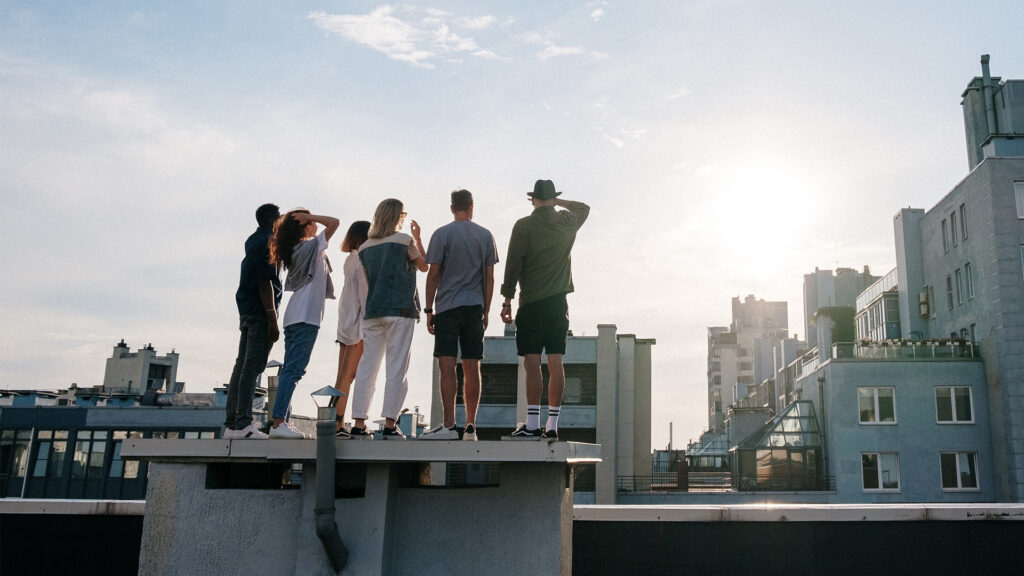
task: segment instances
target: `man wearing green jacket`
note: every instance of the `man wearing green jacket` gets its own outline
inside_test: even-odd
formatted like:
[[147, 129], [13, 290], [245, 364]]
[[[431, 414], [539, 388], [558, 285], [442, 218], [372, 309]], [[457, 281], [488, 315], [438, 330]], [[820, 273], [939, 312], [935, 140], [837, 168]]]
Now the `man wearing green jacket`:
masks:
[[[565, 380], [563, 364], [568, 328], [567, 294], [574, 291], [571, 270], [571, 251], [578, 231], [589, 215], [590, 207], [583, 203], [559, 199], [552, 180], [538, 180], [529, 196], [534, 209], [531, 215], [518, 220], [513, 228], [507, 254], [504, 280], [500, 291], [504, 299], [500, 316], [506, 324], [513, 323], [511, 301], [519, 284], [519, 307], [515, 316], [517, 353], [524, 358], [528, 410], [527, 421], [519, 424], [509, 438], [516, 440], [546, 439], [557, 440], [558, 419]], [[548, 418], [543, 431], [539, 424], [542, 383], [541, 355], [546, 352], [548, 357], [549, 378], [548, 395]]]

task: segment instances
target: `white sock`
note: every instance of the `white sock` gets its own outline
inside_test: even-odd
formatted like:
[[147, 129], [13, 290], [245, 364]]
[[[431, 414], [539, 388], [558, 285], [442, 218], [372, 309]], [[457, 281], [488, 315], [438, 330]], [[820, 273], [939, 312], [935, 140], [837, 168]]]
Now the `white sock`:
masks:
[[532, 430], [539, 428], [539, 417], [540, 405], [528, 405], [528, 414], [526, 424], [526, 428]]
[[558, 427], [558, 419], [560, 411], [560, 406], [548, 406], [548, 417], [547, 422], [545, 428], [547, 430], [553, 430], [557, 431]]

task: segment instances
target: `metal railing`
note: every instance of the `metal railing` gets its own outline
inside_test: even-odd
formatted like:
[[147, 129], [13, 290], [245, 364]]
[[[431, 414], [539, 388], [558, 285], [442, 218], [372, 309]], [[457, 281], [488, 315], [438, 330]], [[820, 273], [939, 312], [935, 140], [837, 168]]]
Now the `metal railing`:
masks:
[[955, 343], [925, 342], [913, 343], [873, 343], [869, 344], [853, 343], [834, 343], [832, 349], [832, 357], [836, 359], [869, 359], [873, 360], [884, 359], [902, 360], [925, 359], [971, 359], [980, 357], [979, 352], [971, 342]]

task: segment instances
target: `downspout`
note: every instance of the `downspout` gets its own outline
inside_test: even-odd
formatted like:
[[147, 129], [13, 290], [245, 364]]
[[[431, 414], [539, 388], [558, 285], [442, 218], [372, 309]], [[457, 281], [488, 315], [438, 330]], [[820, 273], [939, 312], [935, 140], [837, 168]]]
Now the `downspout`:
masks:
[[316, 532], [327, 554], [336, 573], [340, 573], [347, 563], [348, 551], [341, 540], [335, 518], [335, 470], [336, 458], [335, 435], [335, 405], [338, 398], [333, 398], [329, 406], [318, 408], [316, 451], [317, 479], [314, 515]]
[[828, 462], [827, 429], [825, 402], [825, 397], [823, 393], [824, 385], [826, 380], [824, 375], [819, 375], [817, 379], [818, 383], [819, 399], [819, 406], [821, 413], [821, 431], [823, 468], [825, 474], [824, 481], [826, 490], [829, 486], [829, 482], [830, 474]]
[[992, 92], [992, 82], [990, 74], [989, 64], [990, 56], [984, 53], [981, 58], [983, 77], [983, 85], [982, 92], [986, 114], [986, 118], [988, 133], [989, 137], [999, 133], [994, 107], [994, 102]]

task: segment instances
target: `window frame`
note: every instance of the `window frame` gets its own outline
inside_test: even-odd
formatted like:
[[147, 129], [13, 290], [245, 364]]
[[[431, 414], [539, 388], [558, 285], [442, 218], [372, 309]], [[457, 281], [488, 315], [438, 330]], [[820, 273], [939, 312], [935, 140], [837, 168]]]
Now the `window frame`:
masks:
[[946, 275], [946, 284], [947, 302], [948, 310], [954, 310], [953, 286], [952, 275]]
[[941, 227], [942, 241], [944, 252], [948, 253], [949, 249], [948, 230], [948, 224], [946, 219], [941, 220]]
[[966, 213], [966, 208], [965, 203], [961, 203], [959, 208], [960, 216], [961, 235], [963, 241], [967, 241], [968, 237]]
[[1013, 184], [1017, 216], [1018, 219], [1024, 219], [1024, 181], [1014, 181]]
[[[980, 483], [980, 477], [978, 461], [978, 455], [976, 451], [940, 451], [940, 487], [943, 492], [978, 492], [981, 490]], [[948, 487], [943, 484], [943, 480], [942, 457], [945, 455], [953, 455], [956, 468], [955, 475], [957, 483], [957, 487]], [[974, 478], [975, 487], [963, 487], [960, 463], [960, 455], [965, 455], [968, 459], [973, 460]]]
[[954, 273], [955, 277], [956, 299], [957, 305], [962, 305], [964, 302], [964, 296], [962, 276], [962, 272], [960, 268], [956, 268]]
[[956, 211], [954, 210], [950, 215], [950, 222], [951, 242], [953, 247], [958, 246], [959, 242], [957, 231]]
[[[868, 493], [892, 493], [901, 491], [899, 452], [861, 452], [861, 475], [862, 491]], [[883, 476], [883, 472], [887, 469], [882, 466], [882, 456], [889, 456], [893, 457], [895, 466], [895, 473], [896, 487], [884, 487]], [[866, 456], [874, 456], [876, 464], [876, 476], [877, 488], [870, 488], [865, 485], [865, 471], [864, 464]]]
[[[898, 412], [896, 407], [895, 392], [895, 387], [889, 386], [879, 386], [875, 387], [856, 387], [857, 399], [857, 407], [858, 421], [860, 425], [873, 426], [886, 426], [898, 424]], [[879, 390], [887, 390], [891, 391], [892, 407], [892, 421], [884, 421], [880, 420], [880, 415]], [[860, 402], [862, 390], [871, 390], [872, 396], [873, 411], [875, 419], [874, 421], [869, 421], [861, 420], [861, 415]]]
[[966, 262], [964, 266], [964, 274], [966, 281], [967, 295], [967, 299], [971, 300], [975, 297], [973, 280], [972, 277], [972, 266], [970, 262]]
[[[945, 385], [943, 386], [935, 386], [934, 392], [936, 423], [942, 425], [950, 425], [975, 424], [975, 404], [973, 398], [973, 386], [967, 386]], [[967, 389], [970, 406], [970, 410], [969, 419], [960, 419], [958, 412], [956, 400], [956, 389]], [[941, 420], [939, 413], [939, 394], [940, 390], [948, 390], [950, 406], [951, 420]]]

